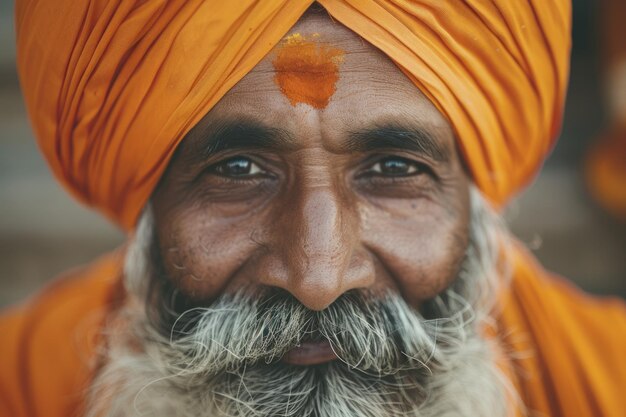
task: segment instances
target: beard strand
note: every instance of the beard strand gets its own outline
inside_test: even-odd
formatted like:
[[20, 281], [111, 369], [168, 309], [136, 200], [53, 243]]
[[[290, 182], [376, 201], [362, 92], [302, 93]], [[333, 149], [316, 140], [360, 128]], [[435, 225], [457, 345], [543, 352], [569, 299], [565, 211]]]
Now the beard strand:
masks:
[[[504, 377], [495, 363], [493, 347], [480, 331], [489, 314], [497, 280], [494, 267], [497, 256], [496, 217], [486, 207], [477, 191], [473, 190], [470, 241], [465, 260], [453, 285], [441, 294], [423, 305], [421, 311], [428, 311], [427, 317], [407, 304], [397, 293], [375, 295], [363, 290], [349, 290], [324, 311], [309, 310], [284, 290], [266, 289], [257, 294], [243, 290], [236, 294], [222, 296], [208, 307], [171, 306], [175, 289], [167, 286], [172, 281], [154, 279], [155, 260], [151, 259], [152, 223], [149, 210], [145, 212], [127, 258], [126, 273], [129, 300], [109, 327], [107, 363], [93, 382], [87, 415], [117, 417], [141, 415], [178, 417], [225, 416], [383, 417], [410, 416], [505, 416], [512, 394]], [[313, 366], [294, 366], [281, 361], [286, 352], [304, 342], [327, 339], [339, 360]], [[140, 299], [149, 300], [145, 309]]]

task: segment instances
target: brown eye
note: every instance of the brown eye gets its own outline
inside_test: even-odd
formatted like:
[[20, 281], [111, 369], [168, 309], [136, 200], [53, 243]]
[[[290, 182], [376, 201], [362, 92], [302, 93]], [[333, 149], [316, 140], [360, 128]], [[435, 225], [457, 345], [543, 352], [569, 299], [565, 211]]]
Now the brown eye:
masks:
[[395, 157], [387, 157], [376, 162], [369, 170], [372, 173], [384, 176], [407, 176], [416, 174], [420, 172], [420, 167], [418, 163], [403, 158]]
[[240, 156], [237, 156], [218, 163], [213, 166], [212, 171], [220, 175], [227, 177], [242, 177], [253, 176], [264, 172], [258, 165], [248, 158]]

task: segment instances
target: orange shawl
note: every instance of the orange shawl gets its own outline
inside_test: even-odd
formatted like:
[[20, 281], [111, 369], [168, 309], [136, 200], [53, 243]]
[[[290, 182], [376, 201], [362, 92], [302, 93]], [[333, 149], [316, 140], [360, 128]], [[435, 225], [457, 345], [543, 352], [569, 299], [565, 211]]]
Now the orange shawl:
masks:
[[[617, 299], [598, 299], [587, 296], [562, 279], [548, 274], [523, 249], [517, 248], [515, 254], [515, 270], [511, 286], [502, 299], [503, 310], [498, 319], [499, 334], [503, 351], [512, 353], [508, 359], [512, 371], [510, 376], [531, 416], [560, 417], [623, 417], [626, 406], [624, 391], [626, 384], [626, 305]], [[114, 307], [119, 295], [119, 282], [122, 260], [121, 252], [99, 260], [85, 269], [71, 273], [55, 282], [27, 303], [0, 316], [0, 417], [79, 417], [86, 388], [95, 366], [99, 343], [98, 335], [107, 311]]]

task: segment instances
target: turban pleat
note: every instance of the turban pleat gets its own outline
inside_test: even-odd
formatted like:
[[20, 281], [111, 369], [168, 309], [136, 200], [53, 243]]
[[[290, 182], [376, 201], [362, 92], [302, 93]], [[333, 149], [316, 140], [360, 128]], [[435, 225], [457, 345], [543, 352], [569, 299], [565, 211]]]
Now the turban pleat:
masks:
[[[220, 99], [275, 46], [311, 4], [312, 0], [214, 1], [169, 1], [163, 0], [121, 1], [18, 0], [16, 10], [18, 45], [18, 67], [29, 113], [41, 148], [56, 176], [77, 198], [98, 209], [126, 229], [132, 228], [181, 139]], [[388, 55], [454, 126], [459, 148], [476, 184], [495, 205], [500, 206], [532, 179], [554, 143], [560, 124], [567, 77], [570, 42], [570, 6], [567, 0], [493, 0], [489, 1], [425, 0], [319, 0], [320, 4], [335, 18]]]

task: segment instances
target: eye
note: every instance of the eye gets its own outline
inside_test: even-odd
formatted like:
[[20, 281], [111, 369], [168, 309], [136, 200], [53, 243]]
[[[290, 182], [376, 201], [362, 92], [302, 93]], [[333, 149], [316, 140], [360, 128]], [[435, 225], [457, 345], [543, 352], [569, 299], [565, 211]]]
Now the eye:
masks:
[[419, 163], [404, 158], [396, 157], [386, 157], [373, 164], [368, 171], [372, 174], [384, 176], [408, 176], [417, 174], [422, 171], [421, 166]]
[[265, 172], [257, 164], [247, 157], [240, 156], [236, 156], [220, 162], [212, 166], [211, 171], [212, 171], [219, 175], [227, 177], [247, 177], [257, 175]]

